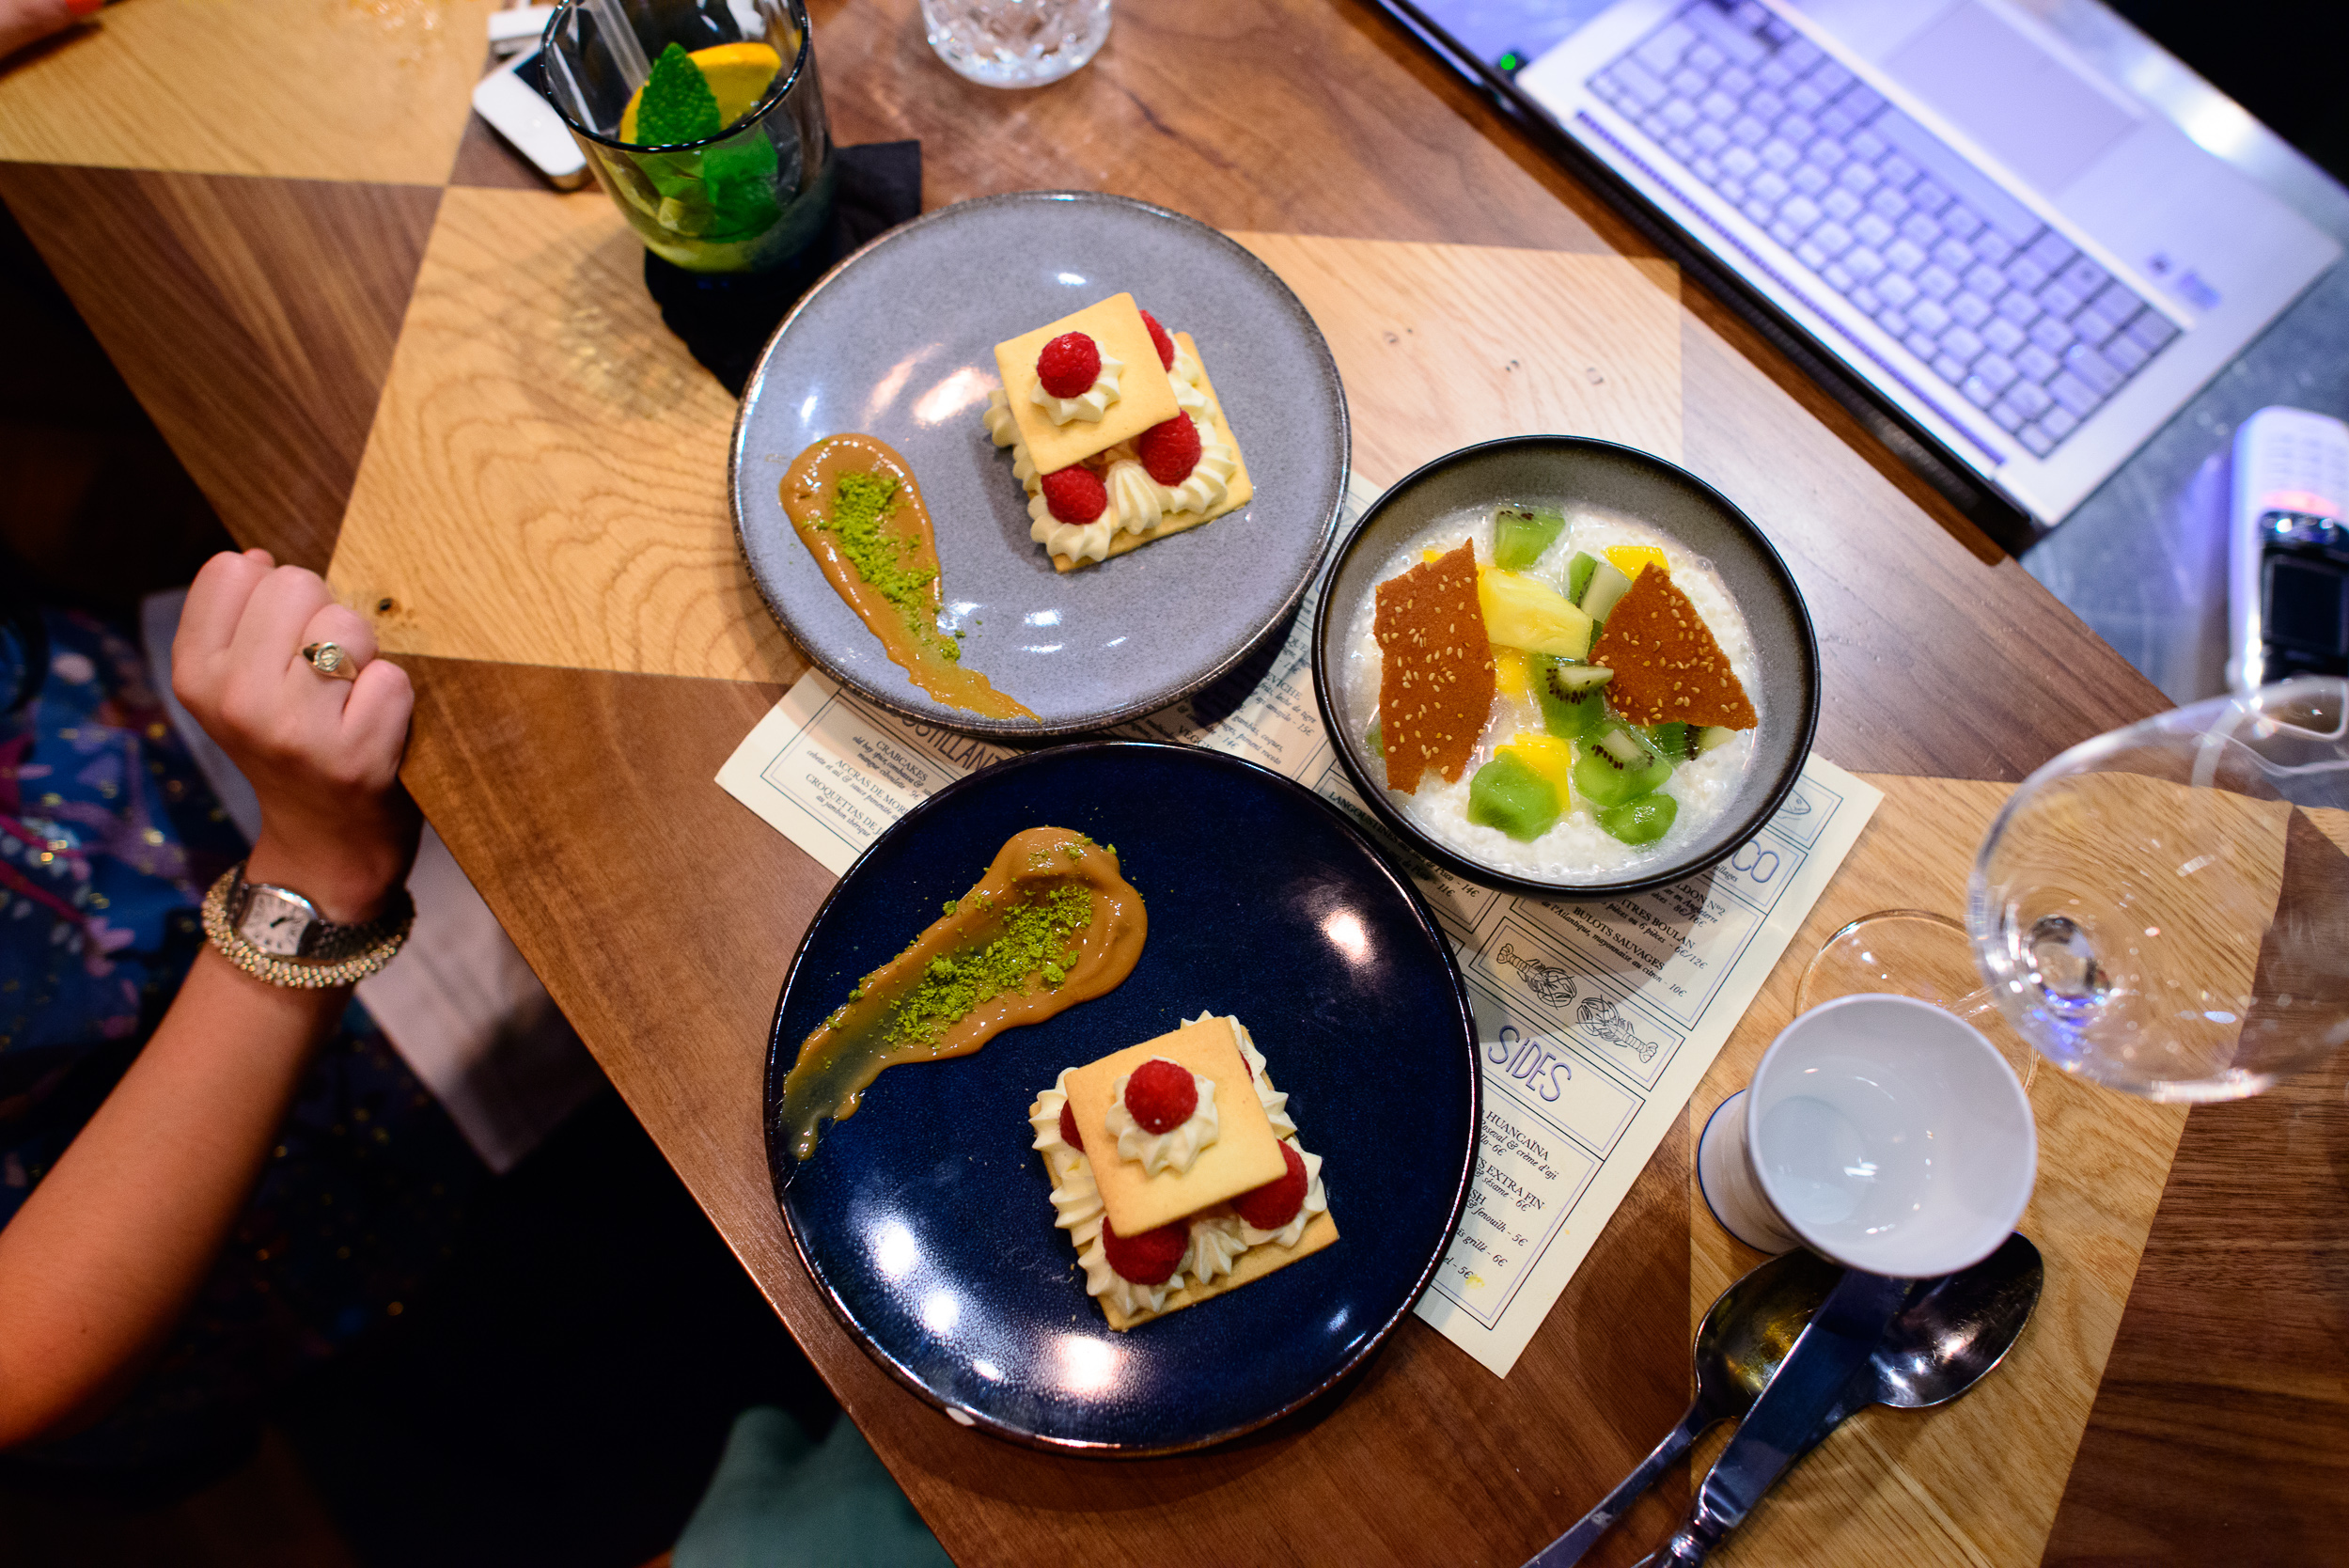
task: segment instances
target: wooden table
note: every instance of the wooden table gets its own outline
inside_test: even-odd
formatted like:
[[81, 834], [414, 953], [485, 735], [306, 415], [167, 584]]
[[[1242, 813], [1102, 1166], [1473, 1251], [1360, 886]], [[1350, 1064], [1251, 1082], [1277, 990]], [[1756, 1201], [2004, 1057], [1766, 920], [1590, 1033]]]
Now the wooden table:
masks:
[[[407, 781], [600, 1060], [958, 1560], [1517, 1562], [1587, 1507], [1675, 1417], [1687, 1390], [1685, 1302], [1732, 1253], [1690, 1213], [1687, 1134], [1668, 1137], [1511, 1378], [1498, 1381], [1414, 1320], [1338, 1396], [1242, 1444], [1187, 1458], [1122, 1466], [1034, 1454], [960, 1429], [893, 1385], [838, 1327], [793, 1256], [767, 1187], [758, 1132], [760, 1044], [783, 964], [831, 879], [711, 783], [718, 764], [804, 666], [732, 564], [721, 499], [728, 400], [663, 331], [634, 278], [635, 248], [601, 196], [545, 194], [467, 117], [483, 0], [135, 1], [0, 71], [0, 193], [237, 536], [334, 575], [402, 649], [420, 693]], [[1826, 673], [1820, 751], [1856, 771], [1988, 784], [1920, 785], [1874, 831], [1964, 836], [2011, 782], [2063, 746], [2156, 709], [2158, 694], [1712, 299], [1686, 295], [1621, 223], [1369, 9], [1349, 0], [1128, 2], [1100, 59], [1055, 88], [1009, 96], [960, 83], [929, 56], [912, 0], [816, 3], [818, 49], [839, 140], [922, 139], [927, 204], [1033, 186], [1106, 189], [1159, 201], [1249, 237], [1323, 315], [1349, 384], [1360, 470], [1378, 483], [1456, 444], [1522, 429], [1636, 429], [1745, 506], [1787, 556], [1818, 623]], [[2151, 1230], [2085, 1281], [2118, 1324], [2077, 1450], [2015, 1455], [2050, 1503], [2004, 1534], [1973, 1529], [2005, 1483], [1948, 1502], [1893, 1466], [1914, 1495], [1843, 1497], [1824, 1453], [1784, 1511], [1824, 1530], [1813, 1561], [2341, 1560], [2349, 1545], [2349, 1135], [2341, 1069], [2186, 1120]], [[380, 545], [387, 538], [520, 552], [534, 588], [491, 623], [371, 588], [370, 572], [452, 588], [448, 564]], [[1630, 1561], [1685, 1500], [1684, 1478], [1641, 1508], [1606, 1560]], [[1835, 1526], [1881, 1508], [1922, 1524], [1895, 1546]], [[1868, 1426], [1853, 1447], [1901, 1448], [1916, 1428]]]

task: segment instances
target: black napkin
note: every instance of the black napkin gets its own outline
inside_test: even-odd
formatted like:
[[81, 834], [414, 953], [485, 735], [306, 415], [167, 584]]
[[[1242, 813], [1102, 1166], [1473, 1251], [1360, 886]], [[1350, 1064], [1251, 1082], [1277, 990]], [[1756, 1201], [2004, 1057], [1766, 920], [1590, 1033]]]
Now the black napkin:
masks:
[[798, 299], [835, 263], [876, 236], [919, 214], [922, 202], [919, 141], [910, 140], [838, 148], [834, 214], [826, 238], [791, 264], [761, 274], [704, 274], [684, 270], [647, 251], [644, 280], [668, 328], [685, 343], [696, 359], [739, 399], [771, 334]]

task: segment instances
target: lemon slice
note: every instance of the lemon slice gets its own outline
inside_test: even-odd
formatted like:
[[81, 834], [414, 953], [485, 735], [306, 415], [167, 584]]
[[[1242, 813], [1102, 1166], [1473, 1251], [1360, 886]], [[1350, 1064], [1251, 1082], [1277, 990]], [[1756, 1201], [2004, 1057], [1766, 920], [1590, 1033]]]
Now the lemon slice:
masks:
[[[730, 126], [755, 107], [772, 85], [782, 65], [778, 53], [765, 42], [746, 41], [713, 46], [691, 52], [690, 57], [703, 75], [716, 100], [723, 126]], [[634, 145], [637, 112], [642, 93], [641, 86], [624, 108], [619, 126], [619, 140]]]

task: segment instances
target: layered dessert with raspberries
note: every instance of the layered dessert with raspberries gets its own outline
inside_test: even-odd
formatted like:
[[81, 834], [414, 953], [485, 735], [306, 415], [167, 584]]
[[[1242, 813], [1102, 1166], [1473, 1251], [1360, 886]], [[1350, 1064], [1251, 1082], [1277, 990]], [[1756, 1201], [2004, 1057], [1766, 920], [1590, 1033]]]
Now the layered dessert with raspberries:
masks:
[[1251, 1282], [1331, 1245], [1339, 1236], [1322, 1184], [1322, 1157], [1303, 1150], [1283, 1092], [1276, 1090], [1247, 1028], [1235, 1018], [1203, 1013], [1176, 1031], [1063, 1073], [1030, 1106], [1034, 1143], [1047, 1168], [1057, 1226], [1069, 1233], [1091, 1295], [1113, 1328], [1122, 1331]]
[[1027, 492], [1032, 539], [1045, 547], [1061, 572], [1103, 560], [1241, 509], [1252, 498], [1252, 486], [1227, 418], [1189, 334], [1170, 332], [1123, 292], [994, 348], [1003, 386], [991, 393], [983, 422], [993, 442], [1011, 453], [1014, 476]]

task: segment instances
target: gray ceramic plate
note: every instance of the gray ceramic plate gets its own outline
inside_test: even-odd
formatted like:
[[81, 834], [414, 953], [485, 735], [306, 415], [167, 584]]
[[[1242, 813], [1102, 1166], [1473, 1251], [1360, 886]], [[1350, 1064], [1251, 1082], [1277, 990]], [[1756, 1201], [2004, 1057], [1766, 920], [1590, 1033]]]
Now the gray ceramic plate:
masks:
[[[1135, 717], [1188, 696], [1237, 664], [1299, 603], [1334, 529], [1350, 461], [1347, 416], [1336, 367], [1320, 331], [1290, 290], [1248, 251], [1198, 222], [1141, 202], [1100, 194], [1020, 193], [952, 205], [885, 234], [826, 274], [778, 328], [746, 390], [733, 437], [731, 492], [739, 545], [770, 608], [811, 659], [846, 685], [905, 715], [963, 730], [1010, 735], [1072, 733]], [[980, 423], [988, 391], [999, 384], [992, 346], [1123, 290], [1172, 330], [1191, 334], [1224, 404], [1255, 487], [1245, 509], [1104, 563], [1062, 575], [1030, 537], [1025, 493]], [[990, 721], [938, 703], [912, 684], [830, 587], [784, 515], [778, 487], [787, 463], [814, 440], [855, 431], [884, 439], [908, 459], [934, 520], [948, 624], [966, 631], [963, 659], [1042, 721]]]
[[[1820, 698], [1820, 665], [1815, 635], [1802, 597], [1780, 557], [1756, 525], [1720, 493], [1672, 463], [1627, 447], [1584, 438], [1544, 435], [1508, 438], [1461, 449], [1432, 462], [1396, 484], [1374, 504], [1339, 553], [1315, 619], [1314, 666], [1318, 704], [1353, 783], [1388, 828], [1414, 851], [1453, 873], [1486, 886], [1551, 898], [1609, 899], [1678, 882], [1717, 863], [1758, 831], [1790, 792], [1810, 750]], [[1328, 673], [1338, 668], [1337, 647], [1375, 587], [1378, 569], [1410, 535], [1450, 511], [1506, 503], [1605, 509], [1631, 517], [1711, 561], [1746, 619], [1763, 675], [1763, 689], [1750, 693], [1761, 720], [1758, 743], [1736, 796], [1705, 833], [1672, 855], [1638, 863], [1612, 881], [1568, 884], [1531, 881], [1492, 870], [1427, 837], [1388, 802], [1383, 769], [1341, 713]]]

